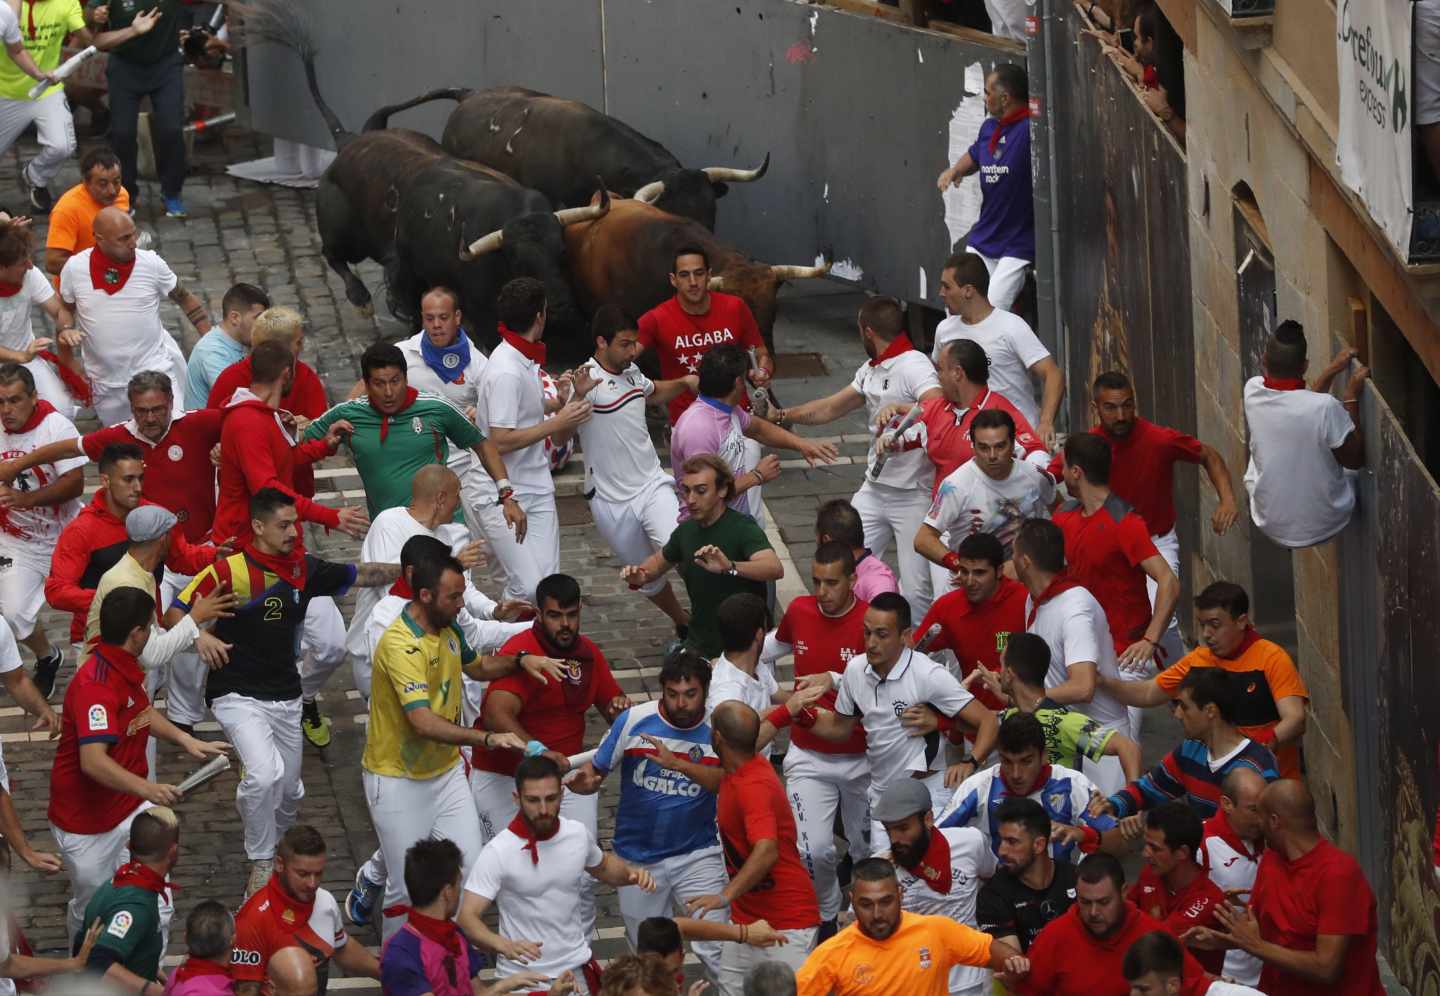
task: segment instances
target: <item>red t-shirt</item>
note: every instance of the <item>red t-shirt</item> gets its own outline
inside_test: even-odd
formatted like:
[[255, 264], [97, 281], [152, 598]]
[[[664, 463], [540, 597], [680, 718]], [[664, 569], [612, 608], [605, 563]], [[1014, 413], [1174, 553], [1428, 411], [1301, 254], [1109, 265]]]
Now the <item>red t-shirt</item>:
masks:
[[1145, 560], [1158, 554], [1145, 521], [1113, 493], [1095, 514], [1087, 516], [1078, 502], [1068, 502], [1054, 513], [1053, 520], [1064, 534], [1066, 559], [1070, 576], [1093, 594], [1104, 610], [1117, 654], [1122, 652], [1142, 636], [1152, 617], [1145, 572], [1138, 566]]
[[[660, 358], [661, 379], [670, 380], [698, 373], [700, 360], [715, 345], [734, 343], [744, 348], [764, 348], [764, 342], [750, 309], [741, 297], [719, 292], [711, 292], [709, 309], [705, 314], [695, 315], [684, 311], [677, 297], [672, 297], [644, 314], [638, 322], [639, 342], [643, 348], [655, 350]], [[670, 401], [668, 407], [671, 425], [695, 399], [695, 395], [686, 390]], [[741, 402], [748, 410], [748, 397]]]
[[[312, 421], [323, 415], [329, 408], [328, 396], [323, 383], [314, 370], [302, 361], [297, 361], [292, 385], [289, 393], [282, 396], [279, 408]], [[224, 410], [237, 388], [250, 386], [252, 382], [251, 360], [248, 356], [223, 370], [216, 380], [207, 399], [206, 408]], [[295, 467], [294, 489], [307, 498], [315, 495], [314, 471], [310, 465]]]
[[[792, 600], [775, 632], [776, 639], [793, 647], [794, 673], [797, 678], [829, 671], [838, 676], [843, 674], [849, 659], [865, 655], [863, 620], [869, 604], [857, 598], [853, 607], [843, 616], [836, 618], [822, 614], [815, 596], [801, 596]], [[791, 726], [791, 742], [805, 749], [828, 754], [863, 754], [866, 750], [866, 737], [858, 722], [850, 737], [843, 741], [827, 740], [808, 730]], [[832, 690], [818, 701], [817, 706], [833, 711], [837, 693]]]
[[1318, 934], [1349, 936], [1340, 979], [1328, 987], [1296, 977], [1268, 964], [1263, 966], [1259, 988], [1271, 996], [1382, 996], [1384, 992], [1376, 965], [1377, 935], [1376, 900], [1364, 874], [1352, 856], [1323, 839], [1311, 851], [1291, 863], [1276, 849], [1267, 848], [1260, 860], [1251, 900], [1263, 939], [1295, 951], [1314, 951]]
[[104, 743], [111, 758], [125, 770], [143, 779], [150, 775], [145, 751], [150, 738], [149, 701], [144, 685], [144, 673], [137, 659], [120, 647], [102, 642], [76, 673], [67, 688], [61, 712], [62, 728], [52, 767], [48, 819], [54, 826], [71, 833], [90, 835], [104, 833], [117, 827], [144, 801], [137, 795], [111, 790], [83, 773], [80, 763], [80, 749], [83, 744]]
[[[1002, 656], [1010, 634], [1025, 631], [1025, 606], [1027, 591], [1024, 585], [1013, 579], [1001, 577], [996, 592], [986, 601], [978, 605], [971, 604], [963, 590], [955, 589], [935, 601], [915, 631], [917, 640], [937, 622], [941, 627], [940, 633], [929, 643], [927, 651], [952, 650], [955, 654], [965, 677], [979, 665], [998, 673], [1001, 666]], [[979, 683], [971, 687], [972, 693], [990, 709], [999, 711], [1006, 706]]]
[[[973, 458], [973, 445], [970, 436], [970, 426], [979, 411], [988, 409], [1004, 411], [1010, 414], [1016, 425], [1016, 441], [1027, 457], [1032, 452], [1044, 452], [1044, 446], [1023, 414], [1006, 398], [998, 392], [988, 390], [977, 402], [968, 408], [959, 408], [940, 396], [923, 403], [922, 420], [925, 427], [924, 445], [935, 470], [932, 495], [937, 491], [940, 483], [951, 473]], [[919, 448], [918, 437], [906, 448]]]
[[[1151, 536], [1162, 536], [1174, 529], [1176, 518], [1173, 496], [1174, 465], [1180, 462], [1196, 464], [1203, 462], [1204, 444], [1188, 434], [1137, 417], [1131, 432], [1123, 438], [1110, 436], [1097, 424], [1090, 432], [1105, 439], [1111, 448], [1112, 460], [1109, 487], [1126, 501], [1145, 522]], [[1062, 456], [1057, 454], [1047, 470], [1057, 482], [1062, 473]]]
[[797, 851], [797, 826], [784, 789], [768, 759], [757, 755], [721, 780], [717, 803], [717, 819], [728, 875], [732, 879], [738, 874], [759, 840], [775, 839], [780, 854], [769, 872], [755, 887], [732, 903], [731, 916], [735, 923], [748, 924], [764, 918], [776, 929], [789, 930], [810, 928], [819, 924], [819, 909], [812, 881]]
[[91, 432], [81, 438], [82, 449], [89, 459], [97, 462], [106, 446], [114, 444], [136, 444], [144, 451], [145, 476], [142, 493], [145, 498], [167, 509], [176, 515], [187, 539], [194, 543], [202, 543], [209, 532], [215, 512], [215, 467], [210, 458], [211, 449], [220, 442], [223, 411], [204, 409], [186, 413], [172, 420], [164, 438], [153, 444], [139, 434], [132, 421]]
[[[1053, 920], [1039, 932], [1026, 954], [1032, 969], [1017, 989], [1017, 996], [1129, 996], [1130, 988], [1123, 974], [1123, 960], [1128, 949], [1139, 937], [1157, 930], [1169, 932], [1165, 925], [1127, 902], [1126, 920], [1116, 932], [1104, 940], [1096, 939], [1081, 922], [1078, 905]], [[1182, 978], [1193, 978], [1205, 973], [1188, 949], [1184, 953]]]
[[[288, 895], [273, 877], [243, 904], [235, 918], [235, 931], [229, 975], [233, 982], [261, 982], [262, 993], [273, 993], [266, 972], [269, 960], [278, 951], [287, 947], [299, 947], [315, 960], [322, 993], [328, 979], [328, 962], [335, 950], [346, 942], [333, 899], [328, 897], [311, 904], [302, 904]], [[316, 911], [323, 901], [324, 907], [317, 916]]]
[[[1204, 927], [1223, 930], [1215, 915], [1215, 909], [1225, 903], [1224, 893], [1201, 868], [1189, 886], [1178, 892], [1171, 894], [1164, 882], [1147, 864], [1142, 870], [1138, 880], [1128, 891], [1125, 897], [1139, 909], [1161, 921], [1169, 932], [1179, 939], [1190, 927]], [[1225, 952], [1193, 950], [1192, 954], [1208, 972], [1219, 976], [1224, 968]]]
[[[586, 712], [592, 707], [602, 708], [622, 693], [601, 650], [585, 636], [578, 636], [578, 641], [593, 657], [593, 665], [582, 670], [579, 676], [561, 683], [551, 682], [542, 685], [527, 673], [517, 672], [490, 683], [485, 693], [486, 698], [496, 691], [510, 692], [522, 700], [519, 723], [530, 735], [551, 750], [567, 755], [578, 754], [583, 748]], [[472, 768], [512, 776], [522, 757], [520, 752], [506, 749], [488, 750], [477, 747], [472, 750]], [[515, 635], [500, 648], [499, 654], [512, 654], [523, 649], [528, 654], [548, 656], [532, 629]]]

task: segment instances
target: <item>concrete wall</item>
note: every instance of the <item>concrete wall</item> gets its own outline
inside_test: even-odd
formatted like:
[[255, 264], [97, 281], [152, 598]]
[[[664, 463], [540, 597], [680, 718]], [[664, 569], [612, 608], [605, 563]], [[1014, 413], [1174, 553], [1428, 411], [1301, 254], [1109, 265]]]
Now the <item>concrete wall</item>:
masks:
[[[977, 179], [947, 201], [934, 187], [934, 178], [972, 139], [983, 117], [982, 76], [998, 60], [1024, 60], [1013, 44], [986, 45], [792, 0], [728, 0], [720, 5], [680, 0], [407, 0], [346, 0], [344, 17], [314, 17], [321, 88], [346, 126], [357, 129], [372, 109], [441, 86], [523, 85], [588, 102], [663, 143], [687, 165], [753, 165], [770, 152], [771, 172], [757, 184], [736, 186], [720, 204], [718, 233], [761, 259], [811, 264], [822, 251], [833, 251], [837, 273], [871, 289], [937, 305], [942, 260], [979, 210]], [[290, 52], [260, 48], [252, 54], [249, 91], [255, 128], [288, 138], [327, 146], [331, 142], [307, 95], [298, 61]], [[446, 102], [399, 115], [393, 123], [438, 135], [452, 106]], [[308, 0], [314, 10], [337, 6]]]

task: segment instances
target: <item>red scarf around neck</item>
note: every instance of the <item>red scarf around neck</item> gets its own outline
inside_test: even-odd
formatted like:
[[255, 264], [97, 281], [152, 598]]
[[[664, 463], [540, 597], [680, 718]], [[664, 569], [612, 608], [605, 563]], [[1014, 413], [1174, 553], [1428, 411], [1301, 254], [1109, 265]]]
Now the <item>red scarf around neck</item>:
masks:
[[388, 594], [404, 598], [413, 600], [415, 596], [410, 583], [404, 578], [403, 575], [389, 588]]
[[245, 556], [294, 587], [303, 591], [307, 578], [306, 554], [303, 547], [297, 543], [289, 554], [267, 554], [258, 550], [252, 539], [243, 546], [242, 550]]
[[915, 349], [907, 333], [902, 332], [877, 356], [869, 361], [869, 366], [874, 367], [894, 357]]
[[[405, 398], [403, 405], [394, 415], [398, 415], [402, 413], [414, 404], [418, 397], [418, 391], [412, 387], [407, 387]], [[393, 415], [381, 413], [381, 421], [379, 437], [383, 445], [388, 435], [389, 428]], [[367, 398], [373, 408], [375, 404]]]
[[[1256, 860], [1264, 849], [1264, 841], [1253, 844], [1242, 839], [1230, 823], [1222, 806], [1217, 808], [1215, 814], [1204, 822], [1204, 832], [1206, 836], [1218, 837], [1239, 854], [1243, 854]], [[1202, 849], [1199, 857], [1204, 868], [1209, 871], [1208, 850]]]
[[1040, 607], [1055, 597], [1070, 589], [1083, 587], [1080, 583], [1069, 577], [1068, 572], [1063, 569], [1060, 573], [1056, 574], [1050, 583], [1038, 598], [1034, 598], [1026, 623], [1027, 630], [1033, 624]]
[[92, 249], [89, 264], [93, 288], [112, 295], [120, 291], [126, 284], [133, 270], [135, 263], [134, 257], [127, 263], [119, 263], [106, 256], [98, 245]]
[[0, 298], [7, 298], [12, 297], [20, 293], [23, 288], [23, 283], [11, 283], [0, 280]]
[[1044, 788], [1052, 776], [1052, 766], [1048, 763], [1042, 766], [1034, 782], [1023, 792], [1010, 782], [1003, 768], [1000, 773], [1003, 782], [1010, 797], [1027, 797], [1031, 794]]
[[313, 912], [314, 902], [308, 904], [302, 903], [284, 891], [277, 876], [273, 874], [262, 890], [265, 894], [269, 912], [281, 926], [285, 934], [289, 935], [308, 927]]
[[498, 323], [498, 331], [502, 339], [531, 361], [541, 365], [545, 364], [547, 349], [543, 342], [531, 342], [502, 323]]
[[1226, 655], [1217, 654], [1214, 656], [1229, 660], [1235, 660], [1242, 656], [1261, 639], [1257, 631], [1252, 627], [1247, 627], [1241, 641], [1232, 652]]
[[168, 890], [177, 890], [179, 887], [168, 881], [163, 875], [146, 865], [133, 860], [119, 867], [112, 881], [113, 885], [118, 888], [127, 887], [136, 887], [162, 895]]
[[423, 914], [406, 904], [383, 908], [383, 916], [390, 918], [406, 914], [409, 926], [421, 936], [438, 944], [451, 956], [458, 959], [463, 958], [466, 953], [465, 941], [459, 928], [452, 920], [436, 918]]
[[1262, 378], [1264, 386], [1270, 389], [1280, 391], [1302, 390], [1307, 386], [1304, 378], [1285, 378], [1266, 375]]
[[923, 879], [931, 890], [940, 894], [948, 894], [952, 886], [952, 869], [950, 861], [950, 844], [939, 827], [932, 827], [929, 832], [929, 839], [926, 850], [916, 866], [906, 866], [911, 873]]
[[543, 840], [549, 840], [558, 833], [559, 823], [557, 819], [555, 827], [549, 834], [542, 836], [538, 835], [524, 817], [523, 813], [517, 813], [508, 826], [509, 830], [526, 841], [522, 849], [530, 853], [533, 865], [538, 865], [539, 860], [538, 843]]
[[1028, 119], [1032, 114], [1028, 105], [1024, 105], [1008, 112], [998, 120], [997, 126], [991, 134], [988, 141], [988, 152], [990, 156], [994, 156], [1004, 132], [1011, 126], [1020, 121]]
[[32, 41], [37, 38], [37, 27], [35, 21], [35, 5], [38, 0], [28, 0], [28, 11], [27, 26], [29, 37]]
[[196, 977], [209, 976], [229, 976], [228, 967], [209, 960], [191, 956], [176, 969], [175, 980], [177, 984]]
[[23, 434], [34, 430], [46, 416], [57, 411], [51, 403], [43, 399], [38, 399], [30, 417], [21, 425], [15, 434]]

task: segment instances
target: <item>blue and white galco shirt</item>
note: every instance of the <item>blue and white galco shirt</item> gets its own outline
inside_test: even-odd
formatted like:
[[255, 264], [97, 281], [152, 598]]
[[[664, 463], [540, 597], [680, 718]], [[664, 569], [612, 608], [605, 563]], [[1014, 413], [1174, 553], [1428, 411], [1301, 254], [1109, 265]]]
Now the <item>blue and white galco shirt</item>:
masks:
[[[1010, 794], [997, 765], [976, 772], [958, 786], [952, 799], [936, 820], [937, 827], [974, 826], [985, 835], [992, 850], [996, 852], [999, 835], [995, 812]], [[1048, 775], [1042, 774], [1041, 784], [1027, 796], [1040, 803], [1053, 823], [1069, 825], [1085, 824], [1101, 831], [1113, 828], [1117, 822], [1109, 816], [1092, 817], [1087, 814], [1092, 794], [1096, 790], [1090, 780], [1081, 773], [1058, 764], [1048, 765]], [[1081, 855], [1076, 847], [1051, 841], [1051, 855], [1056, 859], [1078, 861]]]

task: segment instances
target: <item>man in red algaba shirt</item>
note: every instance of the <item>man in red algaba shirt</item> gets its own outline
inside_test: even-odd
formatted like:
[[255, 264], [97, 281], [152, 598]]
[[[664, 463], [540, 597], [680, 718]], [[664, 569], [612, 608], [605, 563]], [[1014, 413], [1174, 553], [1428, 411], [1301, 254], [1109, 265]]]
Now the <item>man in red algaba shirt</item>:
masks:
[[[638, 324], [640, 345], [658, 354], [662, 380], [673, 380], [698, 373], [700, 360], [715, 345], [734, 343], [746, 349], [754, 349], [759, 369], [750, 372], [749, 378], [757, 387], [767, 384], [773, 374], [774, 364], [748, 305], [739, 296], [709, 291], [710, 263], [704, 247], [694, 245], [678, 247], [670, 280], [676, 295], [642, 315]], [[672, 425], [697, 397], [686, 390], [669, 402], [668, 413]], [[740, 403], [748, 410], [749, 403], [747, 398]]]
[[[1204, 834], [1203, 822], [1185, 802], [1173, 801], [1145, 812], [1144, 854], [1146, 862], [1137, 881], [1127, 893], [1127, 900], [1162, 923], [1175, 938], [1183, 939], [1190, 927], [1216, 927], [1216, 910], [1226, 902], [1225, 894], [1211, 879], [1197, 859]], [[1191, 952], [1207, 972], [1219, 976], [1224, 968], [1224, 951], [1195, 949]]]
[[[786, 936], [787, 943], [777, 947], [762, 949], [740, 944], [724, 944], [720, 983], [722, 992], [740, 992], [751, 967], [762, 960], [777, 960], [798, 971], [816, 942], [820, 913], [811, 879], [797, 847], [797, 828], [785, 791], [768, 760], [755, 753], [761, 718], [745, 704], [733, 699], [717, 706], [710, 719], [715, 750], [725, 773], [720, 784], [717, 803], [717, 820], [730, 883], [721, 895], [694, 898], [699, 910], [720, 909], [729, 904], [732, 922], [744, 925], [763, 919]], [[735, 885], [741, 879], [756, 883], [743, 891]]]
[[229, 744], [202, 742], [180, 730], [151, 706], [138, 656], [143, 650], [155, 618], [155, 603], [148, 594], [136, 588], [123, 587], [110, 591], [100, 609], [100, 641], [68, 685], [61, 712], [61, 734], [52, 765], [48, 822], [71, 879], [72, 895], [67, 911], [68, 937], [79, 936], [84, 910], [97, 889], [112, 878], [128, 848], [129, 826], [135, 814], [151, 805], [173, 806], [182, 798], [174, 786], [148, 781], [147, 746], [152, 735], [177, 745], [201, 761], [227, 750]]

